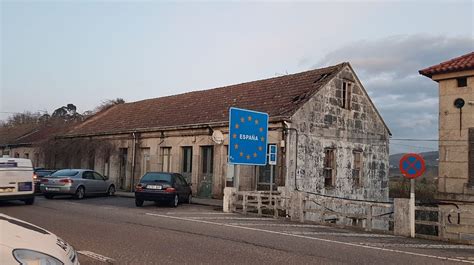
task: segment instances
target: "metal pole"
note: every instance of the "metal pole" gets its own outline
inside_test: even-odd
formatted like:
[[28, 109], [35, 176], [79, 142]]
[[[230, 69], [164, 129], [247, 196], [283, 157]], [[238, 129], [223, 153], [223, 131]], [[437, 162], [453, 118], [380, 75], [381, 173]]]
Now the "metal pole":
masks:
[[411, 179], [410, 182], [410, 194], [409, 207], [410, 235], [413, 239], [415, 236], [415, 179]]
[[273, 191], [273, 180], [274, 178], [273, 173], [274, 175], [273, 165], [270, 165], [270, 193], [274, 192]]

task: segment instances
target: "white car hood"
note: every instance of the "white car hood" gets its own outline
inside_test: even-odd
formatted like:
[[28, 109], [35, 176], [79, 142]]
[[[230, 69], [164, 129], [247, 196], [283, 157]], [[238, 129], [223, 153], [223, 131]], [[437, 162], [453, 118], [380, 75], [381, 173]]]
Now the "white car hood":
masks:
[[73, 248], [67, 243], [52, 233], [42, 228], [18, 219], [0, 213], [0, 245], [13, 249], [28, 249], [44, 253], [59, 259], [66, 264], [72, 264], [69, 257], [75, 254]]

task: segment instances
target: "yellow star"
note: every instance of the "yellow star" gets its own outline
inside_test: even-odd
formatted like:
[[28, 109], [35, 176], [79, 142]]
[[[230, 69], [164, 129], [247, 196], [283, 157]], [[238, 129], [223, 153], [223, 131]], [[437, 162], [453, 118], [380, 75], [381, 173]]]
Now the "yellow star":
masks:
[[253, 156], [256, 157], [257, 157], [257, 153], [254, 153]]
[[241, 152], [239, 153], [240, 157], [243, 157], [243, 152]]
[[263, 132], [263, 127], [262, 127], [258, 130], [261, 132]]
[[260, 145], [258, 148], [259, 151], [262, 151], [263, 149]]
[[240, 127], [239, 124], [236, 124], [235, 127], [237, 129]]
[[237, 144], [234, 145], [235, 149], [238, 149], [239, 145]]
[[236, 139], [237, 135], [234, 133], [232, 137], [235, 139]]
[[250, 116], [248, 116], [248, 121], [251, 121], [252, 119], [252, 117]]
[[242, 118], [240, 119], [243, 124], [245, 121], [244, 117], [240, 117]]
[[248, 161], [250, 159], [250, 155], [248, 155], [246, 157]]
[[263, 143], [265, 140], [265, 139], [266, 138], [262, 137], [260, 138]]
[[257, 120], [255, 120], [255, 124], [258, 125], [259, 121]]

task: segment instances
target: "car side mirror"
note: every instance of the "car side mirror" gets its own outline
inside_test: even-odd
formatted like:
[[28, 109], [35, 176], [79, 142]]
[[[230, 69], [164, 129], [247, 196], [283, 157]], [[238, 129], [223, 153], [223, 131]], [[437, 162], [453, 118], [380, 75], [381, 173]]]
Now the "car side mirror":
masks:
[[188, 183], [188, 186], [191, 187], [192, 185], [192, 183]]
[[109, 177], [108, 176], [104, 176], [104, 177], [105, 180], [109, 180]]

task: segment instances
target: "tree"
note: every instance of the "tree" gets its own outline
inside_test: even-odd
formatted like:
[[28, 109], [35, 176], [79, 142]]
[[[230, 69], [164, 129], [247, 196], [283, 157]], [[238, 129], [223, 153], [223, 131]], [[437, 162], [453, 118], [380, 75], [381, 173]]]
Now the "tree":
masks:
[[81, 114], [77, 113], [77, 107], [73, 104], [70, 103], [55, 110], [52, 115], [53, 118], [62, 119], [66, 121], [71, 120], [82, 120], [82, 118], [83, 118]]

